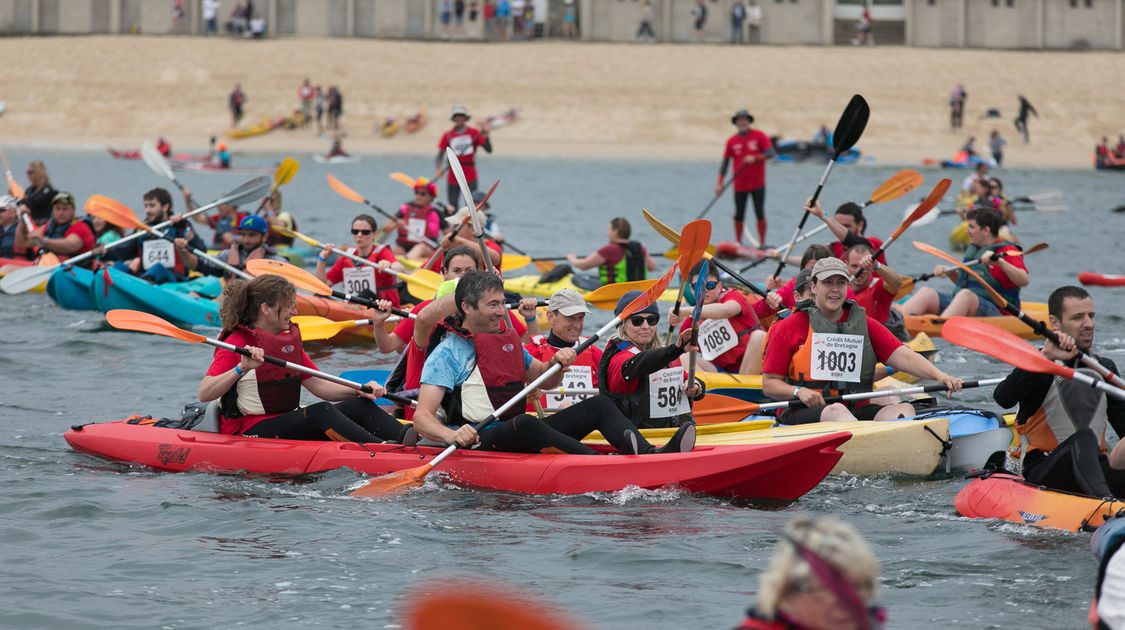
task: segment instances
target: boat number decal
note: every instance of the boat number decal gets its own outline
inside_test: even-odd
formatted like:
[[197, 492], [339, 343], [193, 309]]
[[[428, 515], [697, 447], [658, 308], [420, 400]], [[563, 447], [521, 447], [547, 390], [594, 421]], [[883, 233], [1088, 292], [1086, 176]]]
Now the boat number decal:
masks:
[[169, 444], [160, 444], [158, 447], [158, 454], [157, 458], [160, 463], [165, 465], [172, 464], [186, 464], [187, 458], [191, 451], [191, 447], [179, 447]]
[[818, 333], [814, 332], [812, 336], [812, 347], [810, 372], [812, 380], [827, 381], [860, 382], [861, 355], [864, 341], [863, 335]]
[[1033, 525], [1047, 517], [1045, 515], [1030, 513], [1022, 511], [1018, 511], [1021, 518], [1025, 524], [1031, 524]]

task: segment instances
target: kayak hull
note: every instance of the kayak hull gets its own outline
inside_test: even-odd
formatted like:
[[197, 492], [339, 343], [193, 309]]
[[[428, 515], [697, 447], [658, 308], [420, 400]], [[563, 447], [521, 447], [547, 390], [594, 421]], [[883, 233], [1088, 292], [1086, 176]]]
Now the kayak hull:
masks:
[[97, 310], [97, 306], [91, 292], [94, 272], [83, 268], [75, 267], [68, 268], [58, 267], [48, 280], [46, 290], [47, 294], [62, 308], [70, 310]]
[[[904, 315], [906, 331], [913, 336], [924, 331], [929, 337], [941, 337], [941, 330], [947, 318], [936, 315]], [[1030, 327], [1019, 319], [1013, 316], [1006, 314], [999, 316], [972, 318], [1017, 335], [1025, 339], [1034, 339], [1039, 338]], [[1040, 303], [1034, 303], [1024, 302], [1021, 307], [1022, 311], [1036, 321], [1047, 323], [1048, 316], [1046, 304]]]
[[1079, 272], [1078, 279], [1081, 284], [1089, 286], [1125, 286], [1125, 275], [1102, 274], [1094, 272], [1085, 272]]
[[971, 518], [993, 518], [1042, 528], [1059, 529], [1073, 532], [1092, 531], [1125, 506], [1125, 502], [1104, 500], [1050, 489], [1026, 482], [1022, 477], [1005, 473], [994, 473], [973, 479], [955, 497], [955, 507], [961, 515]]
[[211, 300], [169, 290], [113, 268], [107, 268], [104, 273], [93, 274], [91, 293], [97, 309], [104, 312], [114, 309], [127, 309], [136, 310], [159, 316], [177, 325], [221, 327], [218, 304]]
[[[847, 432], [837, 432], [808, 439], [760, 446], [700, 447], [690, 453], [638, 456], [594, 456], [555, 454], [526, 454], [457, 450], [440, 464], [439, 470], [459, 485], [532, 494], [573, 494], [616, 491], [632, 485], [647, 489], [676, 488], [689, 492], [744, 499], [797, 499], [820, 482], [840, 457], [837, 447], [849, 440]], [[404, 449], [399, 445], [301, 441], [252, 438], [112, 422], [74, 427], [63, 436], [74, 450], [112, 460], [134, 463], [164, 471], [242, 472], [295, 475], [346, 467], [373, 476], [419, 467], [445, 449], [425, 447]]]

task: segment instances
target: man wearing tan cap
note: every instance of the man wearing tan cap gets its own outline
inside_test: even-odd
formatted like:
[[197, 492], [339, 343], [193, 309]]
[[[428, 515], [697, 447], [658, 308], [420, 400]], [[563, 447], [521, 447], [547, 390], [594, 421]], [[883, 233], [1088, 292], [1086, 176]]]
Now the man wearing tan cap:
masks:
[[[548, 302], [547, 319], [551, 327], [547, 335], [534, 335], [524, 347], [534, 358], [547, 363], [559, 349], [576, 347], [587, 338], [582, 336], [585, 315], [591, 313], [581, 294], [571, 289], [561, 289], [551, 296]], [[564, 391], [568, 389], [591, 390], [596, 389], [597, 377], [597, 367], [602, 355], [602, 350], [594, 346], [578, 356], [565, 374], [562, 384]], [[541, 395], [540, 404], [544, 410], [555, 410], [564, 408], [591, 396], [587, 394], [561, 394]], [[534, 409], [533, 405], [528, 406], [529, 411]]]
[[873, 390], [875, 365], [877, 361], [919, 377], [940, 382], [952, 393], [961, 390], [962, 379], [949, 376], [901, 343], [894, 335], [845, 296], [850, 275], [848, 266], [838, 258], [828, 257], [818, 261], [812, 270], [811, 284], [812, 300], [798, 303], [793, 314], [770, 327], [764, 353], [762, 387], [765, 394], [776, 400], [798, 399], [804, 405], [783, 410], [778, 416], [782, 424], [800, 424], [823, 421], [883, 420], [914, 415], [913, 406], [894, 397], [858, 401], [854, 404], [834, 403], [826, 406], [823, 396], [841, 393], [864, 392]]

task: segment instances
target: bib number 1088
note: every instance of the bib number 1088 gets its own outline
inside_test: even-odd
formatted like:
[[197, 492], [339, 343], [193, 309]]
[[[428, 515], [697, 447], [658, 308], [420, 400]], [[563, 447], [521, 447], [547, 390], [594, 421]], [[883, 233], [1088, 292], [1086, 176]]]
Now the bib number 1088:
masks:
[[856, 353], [845, 351], [827, 351], [821, 350], [817, 352], [817, 360], [819, 369], [833, 371], [854, 372], [856, 369]]

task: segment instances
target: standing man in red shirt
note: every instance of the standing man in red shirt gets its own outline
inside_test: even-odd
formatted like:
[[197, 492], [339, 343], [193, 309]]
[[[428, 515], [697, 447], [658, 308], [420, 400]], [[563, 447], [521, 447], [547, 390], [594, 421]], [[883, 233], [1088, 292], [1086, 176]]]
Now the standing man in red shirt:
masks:
[[724, 187], [723, 183], [728, 167], [733, 162], [734, 197], [735, 205], [734, 227], [736, 240], [741, 245], [746, 205], [748, 196], [753, 199], [760, 245], [765, 243], [767, 223], [765, 216], [765, 162], [775, 154], [770, 140], [763, 132], [751, 128], [754, 118], [746, 109], [736, 111], [731, 120], [739, 131], [727, 140], [716, 186], [715, 194], [720, 195]]
[[[450, 147], [458, 157], [470, 189], [476, 192], [478, 178], [475, 166], [475, 152], [478, 146], [491, 154], [492, 148], [487, 127], [483, 126], [480, 130], [466, 126], [470, 116], [464, 105], [454, 105], [450, 116], [455, 126], [443, 134], [439, 143], [437, 159], [437, 171], [433, 179], [437, 180], [441, 173], [443, 160], [446, 159], [445, 148]], [[447, 198], [450, 205], [457, 207], [460, 193], [459, 186], [451, 168], [447, 177]]]

